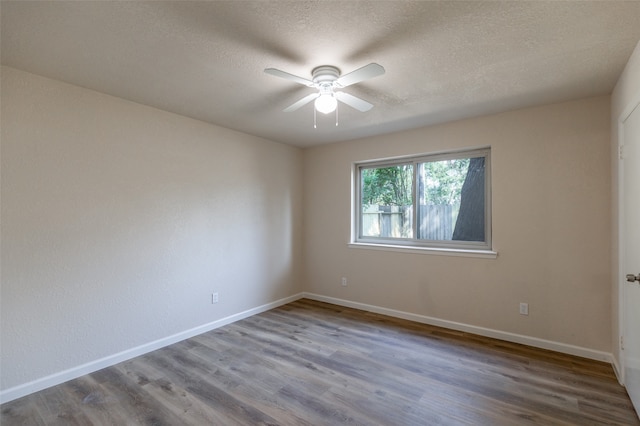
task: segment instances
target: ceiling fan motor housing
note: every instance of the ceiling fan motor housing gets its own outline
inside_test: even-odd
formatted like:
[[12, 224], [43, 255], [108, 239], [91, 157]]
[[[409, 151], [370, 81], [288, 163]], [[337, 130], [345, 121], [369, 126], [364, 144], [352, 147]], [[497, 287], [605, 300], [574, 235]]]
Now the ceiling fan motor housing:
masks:
[[313, 81], [318, 88], [320, 89], [321, 93], [330, 93], [332, 88], [337, 86], [336, 80], [340, 77], [340, 70], [333, 66], [323, 65], [325, 66], [319, 66], [313, 69], [312, 72]]

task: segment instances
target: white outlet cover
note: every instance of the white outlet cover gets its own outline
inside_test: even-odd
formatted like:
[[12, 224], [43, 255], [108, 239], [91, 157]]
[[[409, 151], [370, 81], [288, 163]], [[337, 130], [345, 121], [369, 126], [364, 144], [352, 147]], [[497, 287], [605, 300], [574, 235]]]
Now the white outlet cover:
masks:
[[520, 314], [523, 315], [528, 315], [528, 304], [526, 303], [520, 303], [519, 308]]

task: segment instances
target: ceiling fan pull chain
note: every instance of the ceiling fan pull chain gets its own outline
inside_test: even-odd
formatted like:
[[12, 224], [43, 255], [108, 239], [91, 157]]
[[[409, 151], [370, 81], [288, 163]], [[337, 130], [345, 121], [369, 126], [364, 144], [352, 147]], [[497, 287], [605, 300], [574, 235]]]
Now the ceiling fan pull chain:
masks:
[[316, 118], [316, 110], [315, 108], [313, 109], [314, 113], [314, 129], [318, 128], [317, 127]]
[[335, 110], [336, 114], [336, 128], [338, 125], [338, 113], [339, 107], [340, 106], [336, 105], [336, 112]]

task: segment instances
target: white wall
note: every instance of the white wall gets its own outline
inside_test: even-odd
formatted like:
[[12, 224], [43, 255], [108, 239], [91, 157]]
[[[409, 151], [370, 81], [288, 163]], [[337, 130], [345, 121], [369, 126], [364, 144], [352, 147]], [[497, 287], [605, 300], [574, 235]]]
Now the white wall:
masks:
[[[300, 150], [31, 74], [2, 67], [1, 144], [1, 238], [1, 354], [3, 391], [107, 357], [300, 292], [301, 250], [302, 155]], [[219, 291], [220, 303], [212, 306], [209, 294]]]
[[621, 334], [619, 327], [619, 285], [618, 266], [619, 260], [618, 253], [619, 249], [618, 228], [618, 205], [619, 201], [618, 180], [619, 167], [618, 152], [618, 122], [622, 113], [640, 92], [640, 41], [639, 41], [616, 85], [611, 97], [611, 151], [612, 195], [611, 199], [612, 209], [612, 274], [611, 278], [612, 298], [612, 344], [613, 352], [616, 362], [620, 361], [619, 344], [619, 338]]
[[[307, 291], [334, 298], [535, 338], [607, 353], [611, 352], [610, 263], [610, 97], [602, 97], [521, 110], [398, 133], [312, 148], [304, 151], [305, 183], [304, 224], [305, 272]], [[493, 244], [499, 254], [496, 260], [366, 250], [347, 247], [350, 233], [351, 165], [355, 161], [489, 145], [492, 149]], [[518, 302], [529, 302], [530, 316], [519, 316]], [[341, 276], [348, 277], [348, 287], [340, 286]]]

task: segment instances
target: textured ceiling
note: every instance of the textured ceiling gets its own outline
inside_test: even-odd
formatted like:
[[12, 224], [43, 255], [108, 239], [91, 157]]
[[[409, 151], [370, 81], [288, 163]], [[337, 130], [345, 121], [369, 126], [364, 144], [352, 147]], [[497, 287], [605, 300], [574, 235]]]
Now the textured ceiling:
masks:
[[[184, 2], [4, 1], [0, 3], [2, 64], [269, 139], [300, 146], [312, 146], [518, 108], [610, 93], [640, 37], [640, 2], [626, 1], [583, 2], [529, 1], [492, 2], [326, 1], [321, 2], [245, 1]], [[366, 114], [342, 105], [339, 110], [339, 126], [335, 127], [335, 117], [318, 115], [318, 129], [313, 128], [313, 104], [287, 114], [281, 110], [314, 90], [264, 73], [264, 68], [273, 67], [310, 79], [313, 67], [331, 63], [346, 73], [374, 61], [385, 67], [387, 74], [343, 89], [376, 105]]]

